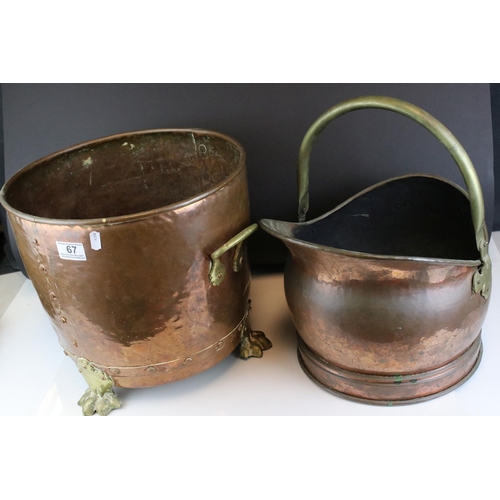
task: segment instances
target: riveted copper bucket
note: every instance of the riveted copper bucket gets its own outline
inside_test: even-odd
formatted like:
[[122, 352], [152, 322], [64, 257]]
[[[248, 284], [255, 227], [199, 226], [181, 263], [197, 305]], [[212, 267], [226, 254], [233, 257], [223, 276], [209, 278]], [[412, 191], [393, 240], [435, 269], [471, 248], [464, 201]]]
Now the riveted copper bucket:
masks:
[[[487, 311], [491, 280], [491, 270], [481, 188], [474, 168], [467, 154], [452, 133], [426, 112], [406, 102], [386, 97], [363, 97], [341, 103], [324, 113], [311, 127], [304, 138], [299, 155], [299, 224], [264, 219], [260, 223], [265, 230], [283, 241], [290, 251], [285, 274], [286, 296], [298, 334], [298, 349], [300, 365], [314, 381], [335, 394], [357, 401], [385, 405], [408, 404], [427, 400], [449, 392], [467, 380], [479, 365], [482, 350], [480, 332]], [[315, 220], [303, 223], [308, 207], [308, 181], [309, 159], [313, 142], [329, 122], [349, 112], [366, 108], [379, 108], [396, 112], [415, 120], [435, 135], [451, 154], [463, 175], [468, 191], [444, 179], [423, 175], [410, 175], [388, 180], [367, 189]]]
[[7, 182], [1, 192], [0, 200], [7, 211], [25, 267], [66, 353], [73, 358], [91, 386], [80, 402], [86, 415], [95, 411], [103, 414], [120, 405], [111, 389], [113, 385], [132, 388], [152, 386], [186, 378], [204, 371], [228, 356], [242, 340], [242, 357], [259, 356], [271, 345], [263, 335], [250, 336], [248, 322], [249, 268], [242, 241], [257, 228], [256, 224], [248, 227], [250, 217], [244, 151], [240, 144], [225, 135], [201, 130], [150, 130], [112, 136], [78, 145], [46, 157], [22, 169]]

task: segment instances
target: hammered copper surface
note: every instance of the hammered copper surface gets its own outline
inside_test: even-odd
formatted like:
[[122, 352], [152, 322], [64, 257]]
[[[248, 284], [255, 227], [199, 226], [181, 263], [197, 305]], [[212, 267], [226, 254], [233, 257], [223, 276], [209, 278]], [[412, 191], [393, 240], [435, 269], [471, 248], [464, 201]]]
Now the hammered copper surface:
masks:
[[365, 373], [400, 375], [431, 370], [447, 363], [463, 353], [478, 336], [487, 310], [488, 302], [478, 294], [471, 295], [471, 280], [476, 266], [430, 264], [421, 262], [394, 262], [355, 258], [323, 252], [319, 259], [310, 248], [291, 246], [291, 255], [285, 273], [285, 292], [298, 332], [307, 345], [324, 359], [342, 368]]
[[[359, 372], [397, 374], [415, 373], [436, 368], [457, 357], [469, 347], [478, 335], [489, 303], [482, 296], [471, 292], [472, 276], [478, 267], [473, 262], [454, 265], [434, 262], [365, 258], [317, 248], [313, 244], [282, 237], [291, 252], [285, 271], [285, 292], [298, 332], [308, 346], [325, 360], [343, 368]], [[265, 221], [261, 221], [264, 228], [271, 232]]]
[[[249, 268], [246, 257], [239, 273], [232, 270], [233, 249], [220, 257], [228, 272], [222, 284], [215, 287], [209, 284], [210, 254], [249, 224], [249, 208], [244, 151], [238, 143], [223, 135], [200, 130], [156, 130], [114, 136], [79, 145], [31, 164], [13, 177], [4, 188], [6, 206], [24, 264], [64, 348], [72, 357], [85, 358], [113, 377], [116, 385], [124, 387], [151, 386], [188, 377], [208, 368], [227, 356], [239, 342], [238, 326], [245, 316], [250, 282]], [[87, 260], [63, 260], [58, 253], [56, 241], [83, 243]], [[90, 232], [100, 233], [102, 249], [91, 249]]]
[[[261, 226], [286, 244], [290, 252], [285, 270], [284, 283], [287, 302], [303, 346], [299, 351], [304, 368], [312, 377], [330, 389], [367, 400], [408, 400], [435, 394], [455, 384], [471, 370], [477, 356], [477, 348], [473, 357], [463, 357], [457, 367], [438, 381], [433, 374], [427, 376], [423, 374], [447, 365], [459, 358], [476, 342], [480, 342], [480, 333], [489, 303], [482, 295], [473, 292], [471, 282], [480, 262], [464, 258], [475, 256], [468, 244], [452, 246], [446, 250], [456, 259], [414, 257], [402, 258], [364, 254], [330, 247], [296, 238], [300, 231], [305, 236], [304, 225], [263, 220]], [[341, 220], [351, 210], [348, 203], [324, 216], [334, 233], [333, 215]], [[406, 376], [420, 383], [395, 386], [392, 378]], [[319, 235], [312, 233], [317, 222], [311, 221], [308, 231], [316, 240], [332, 237], [325, 233]], [[376, 187], [357, 195], [379, 200]], [[436, 248], [444, 247], [448, 234], [443, 233], [442, 237], [434, 240]], [[387, 250], [391, 248], [391, 236], [386, 232], [383, 244]], [[359, 374], [383, 377], [378, 379], [368, 376], [360, 386]], [[389, 181], [412, 183], [412, 176]], [[358, 230], [353, 222], [345, 227], [345, 232]], [[446, 187], [439, 198], [445, 204], [447, 183], [440, 181]], [[428, 227], [424, 222], [425, 215], [420, 215], [420, 224], [424, 230]], [[473, 232], [469, 235], [466, 226], [462, 230], [473, 239]], [[465, 205], [468, 199], [461, 193]], [[398, 240], [398, 230], [392, 238]], [[433, 177], [428, 182], [438, 182]], [[386, 214], [390, 221], [390, 209]], [[345, 242], [350, 239], [344, 234]]]

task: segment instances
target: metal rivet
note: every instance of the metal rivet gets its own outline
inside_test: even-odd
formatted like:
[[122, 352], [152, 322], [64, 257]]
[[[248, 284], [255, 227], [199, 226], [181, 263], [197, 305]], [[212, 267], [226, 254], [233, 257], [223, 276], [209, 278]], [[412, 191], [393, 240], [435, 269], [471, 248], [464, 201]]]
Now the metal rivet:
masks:
[[186, 366], [192, 364], [193, 360], [191, 357], [186, 358], [183, 362], [183, 365]]
[[215, 349], [217, 351], [221, 350], [224, 346], [224, 341], [219, 341], [216, 346]]
[[110, 368], [110, 372], [114, 374], [119, 374], [120, 372], [121, 371], [117, 368]]
[[199, 147], [199, 151], [203, 154], [207, 152], [207, 149], [205, 145], [203, 144], [202, 143]]
[[157, 370], [154, 366], [149, 366], [146, 368], [146, 372], [150, 373], [154, 373], [158, 371]]
[[61, 317], [60, 320], [63, 324], [67, 323], [67, 319], [65, 317]]

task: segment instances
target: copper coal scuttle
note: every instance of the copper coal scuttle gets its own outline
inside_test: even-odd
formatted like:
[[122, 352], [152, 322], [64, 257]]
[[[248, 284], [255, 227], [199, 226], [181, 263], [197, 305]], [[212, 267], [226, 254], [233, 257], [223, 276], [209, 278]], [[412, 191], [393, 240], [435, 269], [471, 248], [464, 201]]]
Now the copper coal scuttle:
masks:
[[183, 379], [204, 371], [227, 357], [240, 343], [241, 358], [258, 357], [272, 345], [262, 332], [252, 332], [248, 323], [250, 272], [243, 242], [258, 226], [249, 224], [250, 217], [244, 150], [235, 140], [221, 134], [200, 130], [150, 130], [107, 137], [75, 146], [32, 163], [13, 176], [1, 190], [0, 200], [7, 211], [24, 264], [66, 354], [73, 359], [90, 386], [79, 402], [85, 415], [106, 414], [122, 405], [113, 391], [113, 386], [132, 388], [153, 386]]
[[[363, 97], [340, 103], [327, 111], [311, 126], [302, 143], [299, 155], [299, 223], [292, 223], [266, 219], [260, 222], [262, 228], [285, 243], [290, 252], [285, 272], [285, 293], [298, 334], [298, 353], [302, 368], [316, 382], [329, 391], [352, 400], [388, 406], [424, 401], [449, 392], [464, 382], [474, 373], [481, 359], [481, 327], [487, 311], [491, 284], [491, 271], [482, 192], [475, 170], [466, 152], [449, 130], [423, 110], [403, 101], [386, 97]], [[426, 175], [409, 175], [388, 180], [365, 190], [315, 220], [304, 222], [309, 205], [308, 188], [310, 152], [315, 139], [331, 121], [349, 112], [366, 108], [379, 108], [402, 114], [426, 128], [446, 147], [462, 173], [468, 192], [448, 180]]]

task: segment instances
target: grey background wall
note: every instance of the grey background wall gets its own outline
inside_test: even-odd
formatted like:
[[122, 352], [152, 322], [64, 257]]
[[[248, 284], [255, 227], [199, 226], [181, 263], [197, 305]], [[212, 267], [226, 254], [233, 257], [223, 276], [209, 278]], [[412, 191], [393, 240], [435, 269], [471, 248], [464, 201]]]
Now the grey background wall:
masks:
[[[6, 179], [30, 162], [55, 151], [80, 142], [119, 132], [164, 127], [195, 127], [219, 131], [238, 139], [246, 150], [252, 216], [253, 222], [265, 217], [296, 221], [297, 215], [296, 158], [301, 141], [308, 128], [318, 116], [331, 106], [345, 99], [370, 94], [390, 95], [409, 101], [425, 109], [450, 128], [468, 152], [477, 170], [484, 191], [488, 228], [492, 228], [494, 203], [493, 146], [489, 84], [208, 84], [108, 84], [2, 84]], [[372, 184], [388, 178], [414, 172], [430, 173], [443, 176], [463, 185], [459, 171], [445, 149], [423, 128], [409, 120], [393, 113], [377, 110], [363, 110], [343, 117], [327, 127], [316, 144], [311, 161], [310, 218], [317, 216]], [[249, 240], [250, 261], [255, 268], [273, 269], [282, 265], [287, 254], [281, 243], [260, 231]]]

